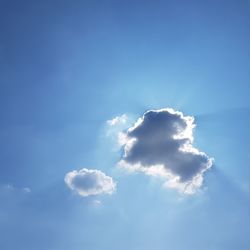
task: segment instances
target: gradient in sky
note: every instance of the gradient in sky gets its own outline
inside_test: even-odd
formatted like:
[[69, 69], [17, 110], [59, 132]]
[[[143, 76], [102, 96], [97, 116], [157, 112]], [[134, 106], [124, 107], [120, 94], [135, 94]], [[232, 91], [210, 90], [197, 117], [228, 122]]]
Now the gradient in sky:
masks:
[[[236, 250], [246, 250], [250, 249], [249, 180], [249, 127], [250, 123], [249, 44], [249, 0], [190, 1], [178, 0], [153, 1], [83, 0], [31, 0], [0, 0], [0, 7], [0, 223], [0, 249], [5, 250], [128, 250]], [[126, 113], [128, 120], [122, 129], [129, 128], [147, 110], [168, 108], [181, 111], [185, 115], [194, 117], [196, 125], [193, 145], [215, 159], [213, 167], [205, 173], [202, 187], [193, 195], [183, 194], [174, 189], [164, 187], [159, 179], [140, 173], [128, 173], [116, 167], [124, 152], [117, 145], [116, 139], [107, 122]], [[105, 194], [82, 196], [67, 186], [64, 179], [67, 173], [80, 170], [93, 176], [97, 176], [108, 185]], [[103, 192], [98, 189], [90, 192]]]

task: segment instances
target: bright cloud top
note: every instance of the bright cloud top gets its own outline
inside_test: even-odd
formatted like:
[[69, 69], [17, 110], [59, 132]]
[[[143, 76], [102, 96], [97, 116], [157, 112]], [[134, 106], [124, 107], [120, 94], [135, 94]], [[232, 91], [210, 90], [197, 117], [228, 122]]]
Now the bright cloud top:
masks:
[[212, 158], [210, 158], [204, 153], [193, 147], [193, 130], [195, 126], [193, 117], [189, 116], [184, 116], [181, 112], [168, 108], [157, 110], [149, 110], [123, 135], [123, 140], [124, 154], [118, 165], [129, 170], [142, 172], [148, 175], [163, 177], [165, 181], [165, 186], [171, 188], [175, 188], [184, 193], [193, 193], [202, 185], [204, 172], [208, 170], [212, 165]]
[[111, 194], [115, 191], [116, 187], [116, 185], [112, 178], [104, 174], [102, 171], [93, 169], [88, 169], [84, 168], [80, 170], [79, 171], [75, 170], [66, 174], [65, 178], [65, 182], [70, 189], [75, 191], [80, 195], [85, 197], [87, 196], [103, 194]]

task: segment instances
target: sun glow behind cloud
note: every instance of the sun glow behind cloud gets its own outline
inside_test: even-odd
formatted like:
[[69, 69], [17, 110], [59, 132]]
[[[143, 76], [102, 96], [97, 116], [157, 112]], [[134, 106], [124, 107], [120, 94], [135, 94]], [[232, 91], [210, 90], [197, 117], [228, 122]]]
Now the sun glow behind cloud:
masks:
[[184, 193], [191, 194], [196, 192], [201, 186], [203, 182], [204, 174], [212, 165], [213, 159], [209, 157], [203, 152], [200, 151], [192, 145], [194, 140], [193, 133], [193, 129], [195, 128], [194, 117], [188, 116], [184, 116], [182, 112], [176, 111], [170, 108], [155, 110], [150, 110], [144, 113], [143, 117], [139, 118], [134, 125], [120, 135], [124, 153], [122, 159], [119, 161], [118, 166], [127, 170], [137, 172], [141, 172], [151, 176], [160, 177], [165, 179], [164, 186], [170, 188], [174, 188]]

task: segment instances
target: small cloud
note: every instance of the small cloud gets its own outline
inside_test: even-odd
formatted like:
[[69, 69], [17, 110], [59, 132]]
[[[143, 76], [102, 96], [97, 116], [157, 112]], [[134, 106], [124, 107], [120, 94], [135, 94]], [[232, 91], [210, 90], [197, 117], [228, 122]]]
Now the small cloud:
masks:
[[98, 206], [102, 204], [100, 200], [95, 200], [94, 199], [93, 204]]
[[3, 190], [10, 191], [14, 191], [15, 189], [13, 185], [9, 184], [4, 184], [2, 187]]
[[31, 189], [27, 187], [22, 188], [14, 186], [15, 185], [9, 184], [5, 184], [0, 186], [0, 191], [1, 191], [9, 193], [30, 193], [31, 191]]
[[106, 122], [108, 126], [106, 128], [106, 135], [111, 141], [113, 145], [113, 150], [120, 150], [121, 146], [124, 145], [125, 139], [126, 141], [126, 137], [125, 133], [122, 132], [125, 131], [132, 125], [131, 120], [126, 114], [122, 114], [124, 115], [118, 116]]
[[191, 194], [195, 192], [202, 184], [203, 180], [203, 175], [212, 165], [213, 159], [208, 157], [206, 154], [200, 151], [192, 145], [193, 141], [193, 129], [195, 128], [194, 117], [190, 116], [184, 116], [182, 112], [176, 111], [167, 107], [166, 109], [152, 110], [147, 111], [142, 117], [138, 119], [136, 123], [123, 134], [122, 139], [124, 154], [118, 165], [130, 171], [135, 171], [142, 172], [148, 175], [160, 177], [165, 180], [164, 187], [173, 188], [177, 189], [181, 192]]
[[29, 193], [31, 192], [31, 189], [27, 187], [26, 187], [22, 189], [24, 191], [22, 192]]
[[88, 169], [84, 168], [78, 171], [76, 170], [70, 172], [66, 174], [65, 179], [64, 179], [66, 184], [70, 189], [75, 191], [80, 195], [84, 197], [88, 196], [104, 194], [111, 194], [115, 191], [116, 187], [116, 183], [114, 182], [112, 178], [104, 174], [102, 171], [94, 169]]
[[127, 115], [126, 114], [122, 114], [124, 115], [118, 116], [112, 119], [107, 121], [107, 124], [111, 126], [121, 125], [122, 124], [126, 124], [126, 123], [128, 119]]

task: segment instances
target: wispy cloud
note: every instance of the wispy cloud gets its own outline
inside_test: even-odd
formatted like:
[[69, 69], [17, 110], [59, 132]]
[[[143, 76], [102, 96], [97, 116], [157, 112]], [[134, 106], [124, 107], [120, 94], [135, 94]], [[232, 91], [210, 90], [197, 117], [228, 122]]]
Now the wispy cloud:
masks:
[[107, 120], [106, 134], [112, 142], [114, 146], [114, 150], [120, 150], [120, 148], [124, 143], [124, 135], [122, 132], [122, 131], [127, 130], [132, 123], [131, 124], [131, 119], [129, 118], [127, 114], [122, 114], [122, 115], [114, 117], [113, 119]]
[[5, 184], [0, 186], [0, 191], [5, 192], [15, 192], [30, 193], [31, 191], [32, 190], [28, 187], [17, 187], [12, 184]]
[[127, 122], [128, 118], [126, 114], [124, 114], [120, 116], [116, 116], [116, 117], [112, 119], [107, 121], [107, 124], [111, 126], [119, 125], [121, 124], [125, 124]]

